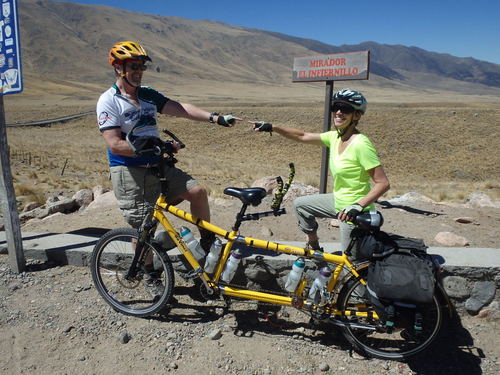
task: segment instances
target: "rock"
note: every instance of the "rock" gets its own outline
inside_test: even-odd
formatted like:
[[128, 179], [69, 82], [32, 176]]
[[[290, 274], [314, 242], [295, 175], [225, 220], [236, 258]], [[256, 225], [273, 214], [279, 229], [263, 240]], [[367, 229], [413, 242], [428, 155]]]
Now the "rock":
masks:
[[265, 189], [267, 194], [271, 194], [273, 190], [277, 187], [276, 177], [267, 176], [269, 177], [264, 177], [253, 182], [251, 186], [254, 187], [260, 187]]
[[218, 340], [222, 337], [222, 333], [221, 329], [217, 328], [215, 329], [214, 329], [208, 333], [207, 337], [211, 339], [212, 340]]
[[35, 209], [41, 206], [41, 204], [37, 202], [30, 202], [26, 204], [23, 209], [22, 212], [27, 212]]
[[87, 210], [92, 209], [99, 209], [111, 207], [117, 207], [117, 201], [113, 191], [109, 191], [99, 196], [93, 201], [88, 205]]
[[457, 246], [462, 247], [467, 246], [469, 245], [469, 241], [464, 237], [455, 234], [451, 232], [439, 232], [435, 237], [435, 241], [445, 246]]
[[42, 219], [50, 214], [49, 209], [43, 206], [36, 208], [33, 210], [21, 213], [19, 216], [19, 218], [21, 222], [25, 222], [31, 219]]
[[400, 196], [399, 196], [389, 200], [387, 201], [391, 204], [399, 204], [407, 202], [422, 202], [433, 203], [435, 202], [431, 199], [419, 193], [415, 192], [410, 192]]
[[74, 199], [79, 208], [80, 207], [85, 207], [87, 206], [93, 201], [94, 197], [92, 190], [88, 189], [83, 189], [78, 191], [73, 195], [72, 199]]
[[460, 299], [464, 299], [470, 296], [470, 291], [471, 287], [469, 286], [467, 281], [465, 278], [458, 276], [448, 276], [443, 279], [443, 286], [445, 290], [449, 297], [454, 298]]
[[318, 367], [320, 371], [324, 372], [329, 371], [330, 367], [327, 362], [322, 361], [324, 362], [320, 362], [319, 367]]
[[492, 202], [490, 197], [488, 195], [481, 193], [477, 193], [470, 195], [467, 199], [465, 205], [465, 207], [471, 208], [490, 207], [500, 208], [500, 202]]
[[286, 203], [287, 202], [293, 202], [297, 197], [306, 195], [319, 194], [319, 189], [310, 185], [306, 185], [299, 182], [295, 182], [297, 183], [292, 183], [283, 201]]
[[475, 283], [475, 284], [473, 289], [471, 293], [471, 297], [466, 301], [465, 306], [466, 309], [470, 314], [475, 315], [485, 306], [489, 304], [493, 299], [495, 295], [496, 290], [495, 283], [490, 281], [479, 281]]
[[127, 332], [122, 332], [119, 337], [119, 342], [123, 344], [127, 344], [131, 339], [131, 335]]
[[476, 316], [477, 318], [489, 320], [498, 320], [500, 316], [499, 302], [497, 301], [493, 301], [486, 307], [481, 310]]
[[68, 213], [74, 211], [77, 207], [77, 205], [75, 199], [69, 198], [65, 198], [49, 204], [47, 204], [47, 208], [49, 212], [49, 215], [57, 212]]
[[470, 217], [458, 217], [453, 219], [454, 221], [460, 223], [469, 224], [474, 222], [474, 219]]

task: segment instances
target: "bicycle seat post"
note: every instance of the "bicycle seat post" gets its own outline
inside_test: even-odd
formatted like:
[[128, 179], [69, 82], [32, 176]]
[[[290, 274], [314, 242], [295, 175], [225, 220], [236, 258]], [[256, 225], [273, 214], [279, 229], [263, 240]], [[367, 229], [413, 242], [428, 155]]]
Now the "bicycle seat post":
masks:
[[239, 212], [236, 216], [236, 220], [232, 228], [235, 232], [239, 231], [239, 229], [243, 220], [248, 204], [244, 203], [243, 204]]

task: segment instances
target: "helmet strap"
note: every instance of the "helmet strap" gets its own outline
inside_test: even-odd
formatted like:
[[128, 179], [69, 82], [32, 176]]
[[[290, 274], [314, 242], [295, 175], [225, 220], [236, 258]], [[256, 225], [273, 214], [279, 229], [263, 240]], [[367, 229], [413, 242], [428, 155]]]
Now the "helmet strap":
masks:
[[356, 120], [352, 119], [348, 126], [341, 130], [340, 129], [336, 127], [337, 133], [340, 138], [341, 138], [345, 135], [348, 134], [352, 127], [353, 129], [351, 133], [357, 132], [356, 131], [356, 129], [355, 129], [359, 121], [359, 119]]
[[123, 72], [119, 73], [116, 69], [115, 67], [115, 71], [119, 77], [123, 79], [128, 85], [135, 88], [139, 87], [139, 85], [133, 85], [126, 77], [126, 64], [122, 64], [123, 70]]

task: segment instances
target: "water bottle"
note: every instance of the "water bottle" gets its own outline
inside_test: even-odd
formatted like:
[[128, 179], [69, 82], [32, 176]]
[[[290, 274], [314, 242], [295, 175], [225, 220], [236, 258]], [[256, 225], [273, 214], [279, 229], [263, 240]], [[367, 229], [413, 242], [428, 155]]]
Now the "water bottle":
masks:
[[292, 269], [289, 274], [285, 284], [285, 289], [289, 292], [294, 292], [296, 289], [300, 281], [305, 267], [305, 263], [303, 258], [299, 256], [294, 262], [292, 266]]
[[319, 303], [319, 298], [317, 297], [318, 293], [321, 294], [323, 290], [326, 286], [331, 276], [331, 270], [326, 266], [322, 268], [321, 268], [309, 291], [309, 298], [313, 299], [315, 303]]
[[220, 253], [222, 248], [222, 242], [220, 238], [216, 237], [210, 249], [210, 251], [206, 258], [205, 264], [204, 267], [205, 272], [210, 273], [208, 274], [213, 273], [218, 262]]
[[230, 282], [234, 276], [235, 273], [241, 260], [241, 253], [237, 248], [236, 250], [232, 251], [226, 264], [226, 266], [221, 276], [221, 279], [225, 282]]
[[186, 244], [192, 253], [195, 258], [199, 261], [205, 256], [205, 252], [199, 243], [194, 236], [192, 232], [189, 228], [183, 226], [182, 228], [181, 226], [181, 235], [183, 240]]

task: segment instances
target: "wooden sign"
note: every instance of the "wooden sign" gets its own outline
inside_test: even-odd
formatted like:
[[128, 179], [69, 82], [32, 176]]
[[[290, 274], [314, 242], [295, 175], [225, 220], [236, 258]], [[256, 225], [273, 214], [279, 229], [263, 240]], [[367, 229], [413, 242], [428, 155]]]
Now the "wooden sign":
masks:
[[354, 52], [328, 55], [323, 55], [304, 57], [300, 57], [294, 58], [292, 82], [298, 82], [321, 81], [350, 80], [363, 80], [368, 79], [369, 73], [369, 51]]

